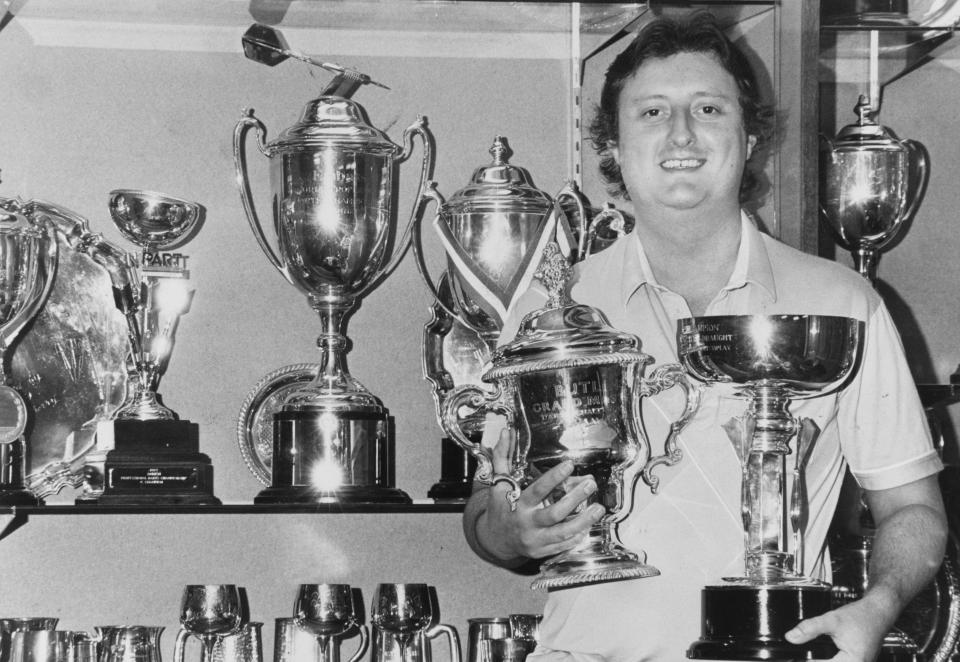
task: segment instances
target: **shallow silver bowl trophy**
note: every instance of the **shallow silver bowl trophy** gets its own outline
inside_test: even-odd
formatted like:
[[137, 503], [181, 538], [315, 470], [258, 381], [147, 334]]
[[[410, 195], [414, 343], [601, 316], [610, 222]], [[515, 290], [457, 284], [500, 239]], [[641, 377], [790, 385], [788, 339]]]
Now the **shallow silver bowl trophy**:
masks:
[[24, 487], [25, 463], [25, 434], [28, 424], [28, 408], [24, 397], [10, 385], [7, 365], [9, 349], [24, 328], [40, 310], [50, 290], [57, 264], [58, 246], [52, 225], [37, 221], [23, 210], [20, 200], [0, 198], [0, 505], [37, 505], [41, 501]]
[[[831, 609], [831, 585], [804, 576], [803, 544], [808, 512], [805, 471], [819, 431], [812, 419], [797, 419], [788, 411], [792, 400], [820, 396], [837, 389], [858, 369], [864, 323], [849, 318], [811, 315], [689, 317], [678, 322], [678, 343], [681, 360], [693, 376], [707, 383], [732, 383], [747, 403], [745, 415], [739, 419], [739, 434], [730, 435], [743, 467], [741, 498], [745, 543], [745, 576], [724, 578], [724, 584], [704, 587], [702, 595], [702, 638], [688, 648], [688, 658], [717, 660], [828, 659], [838, 652], [829, 637], [820, 637], [804, 645], [788, 643], [782, 636], [800, 621]], [[793, 454], [793, 470], [788, 470], [787, 455]], [[792, 486], [787, 496], [788, 472], [792, 475]], [[797, 436], [796, 450], [791, 450], [790, 441]]]
[[[246, 216], [261, 249], [283, 278], [305, 295], [321, 320], [320, 369], [314, 379], [289, 393], [274, 418], [274, 452], [272, 458], [272, 485], [255, 496], [255, 503], [314, 502], [410, 502], [410, 497], [394, 486], [394, 448], [393, 421], [382, 401], [350, 374], [347, 368], [347, 320], [363, 297], [374, 289], [398, 264], [409, 244], [409, 232], [433, 164], [432, 140], [421, 117], [403, 132], [403, 148], [395, 144], [382, 132], [367, 123], [364, 109], [349, 97], [360, 84], [373, 82], [364, 74], [340, 68], [337, 76], [304, 109], [298, 122], [267, 144], [265, 125], [250, 112], [245, 113], [234, 130], [234, 151], [237, 179]], [[419, 136], [425, 147], [416, 202], [403, 236], [396, 237], [397, 222], [393, 213], [397, 165], [412, 155], [414, 136]], [[270, 161], [272, 221], [267, 225], [275, 232], [275, 250], [255, 209], [248, 175], [245, 144], [250, 129], [256, 134], [258, 150]], [[257, 25], [244, 39], [250, 57], [283, 42], [274, 30]]]
[[[660, 571], [646, 563], [645, 553], [628, 550], [616, 539], [616, 524], [631, 512], [633, 486], [640, 475], [655, 492], [659, 479], [653, 471], [660, 464], [673, 465], [682, 458], [676, 437], [699, 404], [699, 389], [691, 388], [679, 363], [663, 365], [644, 378], [645, 369], [654, 359], [640, 350], [640, 338], [613, 329], [600, 310], [571, 302], [565, 292], [571, 269], [555, 244], [548, 244], [537, 275], [550, 292], [546, 306], [525, 316], [515, 340], [497, 350], [483, 378], [493, 389], [468, 385], [453, 390], [443, 406], [443, 426], [453, 439], [478, 458], [477, 480], [488, 483], [507, 482], [512, 486], [507, 498], [515, 505], [523, 485], [566, 459], [575, 463], [574, 476], [593, 475], [598, 488], [587, 503], [600, 502], [607, 512], [591, 529], [587, 540], [574, 549], [546, 560], [532, 587], [548, 589], [657, 575]], [[491, 449], [473, 441], [461, 430], [462, 410], [501, 412], [518, 434], [509, 474], [493, 474]], [[670, 426], [662, 455], [654, 455], [641, 418], [641, 400], [678, 385], [686, 393], [683, 414]], [[625, 470], [635, 466], [641, 469], [626, 479]], [[559, 498], [566, 487], [561, 487], [551, 498]]]

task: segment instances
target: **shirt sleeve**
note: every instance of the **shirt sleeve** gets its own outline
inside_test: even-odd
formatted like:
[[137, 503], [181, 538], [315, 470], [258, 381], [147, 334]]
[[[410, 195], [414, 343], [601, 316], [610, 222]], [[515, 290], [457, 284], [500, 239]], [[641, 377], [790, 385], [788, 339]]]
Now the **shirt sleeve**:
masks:
[[839, 420], [841, 445], [851, 471], [863, 489], [880, 490], [900, 486], [939, 472], [942, 468], [941, 460], [933, 445], [927, 419], [908, 366], [900, 337], [886, 307], [881, 303], [872, 313], [865, 326], [865, 335], [860, 366], [851, 383], [839, 396]]

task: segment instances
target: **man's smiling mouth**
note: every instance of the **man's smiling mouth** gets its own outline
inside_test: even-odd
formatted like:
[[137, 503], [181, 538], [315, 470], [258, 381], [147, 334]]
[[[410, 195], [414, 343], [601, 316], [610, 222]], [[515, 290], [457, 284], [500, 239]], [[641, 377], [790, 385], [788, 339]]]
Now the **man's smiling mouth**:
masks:
[[669, 159], [661, 162], [661, 167], [668, 170], [679, 170], [697, 168], [701, 166], [705, 163], [705, 159], [696, 159], [690, 158], [688, 159]]

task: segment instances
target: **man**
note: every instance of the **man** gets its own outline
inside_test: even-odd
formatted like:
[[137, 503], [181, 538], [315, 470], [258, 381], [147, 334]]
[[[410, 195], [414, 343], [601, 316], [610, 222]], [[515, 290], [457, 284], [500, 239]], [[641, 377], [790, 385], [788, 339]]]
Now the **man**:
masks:
[[[840, 651], [834, 660], [870, 662], [901, 609], [934, 574], [942, 560], [947, 527], [935, 474], [941, 469], [896, 331], [880, 298], [853, 270], [794, 250], [760, 233], [740, 207], [745, 165], [765, 135], [765, 114], [750, 67], [709, 16], [697, 15], [687, 24], [661, 19], [647, 26], [609, 68], [593, 135], [607, 179], [631, 200], [637, 224], [633, 232], [579, 265], [572, 298], [603, 310], [614, 327], [637, 334], [657, 364], [676, 362], [676, 321], [689, 316], [744, 314], [817, 314], [853, 317], [866, 323], [863, 358], [858, 374], [839, 392], [792, 403], [791, 414], [813, 419], [821, 431], [806, 471], [811, 515], [806, 532], [805, 575], [829, 580], [826, 536], [847, 462], [863, 488], [877, 525], [869, 589], [861, 600], [802, 622], [785, 636], [797, 644], [824, 634], [832, 637]], [[548, 595], [539, 649], [530, 660], [683, 660], [688, 646], [700, 637], [700, 588], [743, 573], [743, 531], [740, 516], [740, 463], [722, 425], [745, 412], [745, 402], [718, 385], [705, 389], [700, 410], [681, 435], [682, 462], [660, 470], [660, 491], [654, 496], [638, 481], [633, 511], [618, 529], [627, 547], [645, 550], [661, 576], [553, 591]], [[486, 560], [511, 569], [574, 547], [603, 512], [598, 504], [576, 510], [596, 487], [591, 478], [549, 507], [542, 503], [551, 490], [570, 476], [570, 464], [562, 463], [525, 488], [514, 512], [505, 499], [506, 485], [478, 486], [464, 511], [464, 530], [471, 547]], [[670, 403], [645, 398], [644, 421], [654, 447], [671, 419]], [[504, 431], [495, 450], [495, 471], [505, 471], [512, 432]], [[522, 304], [524, 312], [542, 306], [542, 292], [531, 292]], [[512, 339], [518, 318], [502, 334]]]

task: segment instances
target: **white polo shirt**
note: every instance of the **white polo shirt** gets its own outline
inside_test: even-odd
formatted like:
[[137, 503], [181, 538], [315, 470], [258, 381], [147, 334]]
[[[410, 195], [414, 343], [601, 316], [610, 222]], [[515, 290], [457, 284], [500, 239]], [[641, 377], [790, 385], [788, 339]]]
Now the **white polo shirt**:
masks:
[[[553, 591], [547, 596], [540, 646], [575, 654], [568, 657], [530, 657], [534, 659], [610, 660], [619, 662], [684, 660], [687, 647], [700, 637], [700, 591], [703, 586], [721, 583], [723, 576], [743, 576], [744, 538], [740, 515], [741, 465], [722, 425], [746, 410], [746, 400], [733, 396], [730, 385], [706, 386], [700, 408], [680, 437], [683, 459], [675, 466], [656, 469], [661, 481], [656, 495], [640, 480], [636, 481], [634, 509], [618, 529], [623, 544], [636, 551], [646, 551], [648, 562], [660, 569], [660, 576]], [[793, 402], [789, 410], [794, 416], [812, 418], [821, 430], [806, 470], [810, 512], [805, 538], [805, 575], [830, 580], [826, 538], [847, 462], [862, 487], [875, 490], [898, 486], [938, 472], [941, 467], [896, 329], [881, 299], [861, 276], [842, 265], [800, 252], [761, 233], [744, 213], [741, 242], [736, 264], [728, 283], [706, 309], [705, 315], [765, 314], [813, 314], [851, 317], [865, 322], [864, 352], [859, 371], [841, 392]], [[692, 315], [684, 299], [656, 282], [636, 234], [631, 234], [578, 265], [572, 299], [601, 309], [615, 328], [640, 336], [643, 351], [655, 358], [651, 370], [664, 363], [678, 362], [676, 336], [677, 320]], [[668, 425], [682, 411], [680, 388], [644, 400], [644, 421], [654, 453], [661, 453]], [[544, 292], [532, 289], [517, 308], [526, 311], [542, 306]], [[514, 337], [520, 314], [502, 336], [507, 339]]]

